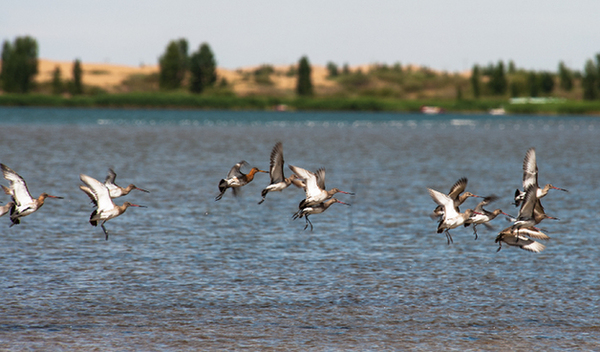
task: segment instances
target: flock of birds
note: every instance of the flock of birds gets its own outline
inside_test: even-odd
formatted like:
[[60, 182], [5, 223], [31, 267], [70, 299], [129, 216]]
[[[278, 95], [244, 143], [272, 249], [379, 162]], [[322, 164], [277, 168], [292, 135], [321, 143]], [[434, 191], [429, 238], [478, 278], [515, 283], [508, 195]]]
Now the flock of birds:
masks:
[[[534, 240], [546, 240], [550, 238], [535, 226], [545, 219], [557, 219], [546, 214], [540, 200], [552, 189], [567, 191], [547, 183], [542, 189], [538, 182], [538, 170], [535, 149], [531, 148], [527, 151], [523, 164], [523, 191], [517, 190], [514, 195], [515, 205], [521, 207], [518, 215], [515, 219], [500, 209], [489, 211], [483, 208], [499, 198], [495, 196], [482, 197], [465, 191], [468, 182], [467, 178], [461, 178], [452, 186], [448, 194], [428, 188], [429, 194], [437, 205], [431, 216], [439, 221], [436, 233], [445, 233], [448, 244], [454, 242], [449, 230], [462, 226], [466, 227], [472, 225], [477, 240], [477, 225], [491, 226], [488, 223], [502, 213], [512, 221], [512, 225], [501, 231], [494, 241], [499, 244], [498, 252], [502, 247], [502, 243], [533, 252], [542, 252], [546, 246]], [[268, 193], [278, 191], [280, 192], [292, 185], [305, 190], [305, 199], [301, 200], [297, 211], [293, 214], [292, 219], [304, 218], [306, 223], [304, 229], [314, 227], [308, 216], [322, 213], [335, 203], [350, 205], [333, 197], [336, 193], [353, 194], [336, 188], [327, 191], [325, 184], [325, 169], [321, 168], [314, 172], [292, 165], [287, 165], [293, 173], [287, 179], [284, 174], [283, 144], [279, 142], [273, 147], [270, 158], [270, 168], [268, 172], [254, 167], [245, 175], [240, 169], [249, 164], [245, 161], [241, 161], [233, 166], [225, 179], [220, 180], [218, 187], [220, 193], [216, 196], [215, 201], [222, 199], [227, 189], [231, 189], [234, 196], [238, 196], [239, 188], [252, 182], [256, 173], [270, 173], [270, 184], [262, 190], [260, 204], [264, 202]], [[94, 226], [100, 225], [108, 241], [109, 234], [104, 225], [107, 221], [124, 213], [128, 207], [142, 207], [144, 206], [125, 201], [121, 206], [114, 204], [113, 199], [127, 195], [133, 190], [149, 192], [132, 184], [124, 188], [115, 183], [116, 173], [110, 168], [104, 183], [81, 173], [80, 178], [84, 185], [78, 186], [90, 199], [95, 208], [90, 216], [89, 223]], [[37, 198], [32, 197], [23, 178], [8, 166], [0, 164], [4, 178], [10, 182], [8, 187], [1, 185], [4, 191], [13, 200], [0, 207], [0, 217], [10, 212], [11, 227], [20, 223], [22, 217], [32, 214], [43, 206], [46, 198], [63, 198], [43, 193]], [[470, 197], [484, 198], [475, 208], [461, 213], [459, 207]]]
[[[513, 224], [504, 229], [497, 235], [495, 242], [499, 244], [498, 252], [502, 247], [502, 243], [529, 251], [538, 253], [544, 250], [546, 246], [534, 240], [548, 240], [549, 236], [545, 234], [536, 226], [544, 219], [558, 219], [546, 214], [540, 199], [547, 195], [550, 189], [568, 191], [547, 183], [542, 189], [538, 182], [538, 171], [535, 148], [530, 148], [526, 153], [523, 164], [523, 190], [516, 190], [514, 197], [514, 206], [521, 206], [517, 218], [513, 217], [499, 209], [489, 211], [483, 208], [499, 198], [495, 196], [482, 197], [465, 191], [467, 184], [467, 178], [460, 178], [452, 187], [449, 193], [447, 194], [428, 188], [429, 194], [438, 206], [430, 216], [439, 220], [437, 232], [440, 233], [444, 232], [449, 245], [453, 241], [449, 230], [462, 226], [467, 227], [472, 224], [476, 240], [477, 236], [476, 226], [482, 224], [486, 225], [500, 214], [506, 215]], [[461, 213], [458, 207], [470, 197], [484, 198], [474, 209], [468, 209]]]

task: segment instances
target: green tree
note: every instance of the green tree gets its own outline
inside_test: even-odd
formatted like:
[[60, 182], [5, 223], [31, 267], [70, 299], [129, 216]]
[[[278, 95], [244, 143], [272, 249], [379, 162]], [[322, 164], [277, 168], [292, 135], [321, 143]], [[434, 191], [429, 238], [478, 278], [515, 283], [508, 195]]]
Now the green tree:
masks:
[[311, 79], [311, 68], [307, 57], [303, 56], [300, 60], [298, 66], [298, 77], [296, 91], [298, 95], [303, 96], [311, 96], [313, 93], [313, 87]]
[[339, 70], [337, 64], [336, 64], [333, 62], [329, 62], [327, 63], [328, 77], [334, 78], [332, 77], [337, 77], [339, 74]]
[[559, 84], [561, 88], [562, 89], [566, 91], [571, 91], [573, 88], [573, 75], [570, 69], [567, 68], [565, 64], [561, 61], [559, 64]]
[[540, 81], [539, 83], [541, 92], [545, 94], [550, 94], [554, 90], [554, 86], [555, 84], [553, 75], [549, 72], [542, 72], [540, 76]]
[[73, 69], [73, 79], [71, 89], [71, 94], [76, 95], [84, 94], [83, 93], [82, 74], [82, 70], [81, 63], [79, 59], [74, 60]]
[[492, 94], [497, 95], [502, 95], [506, 93], [508, 86], [503, 62], [499, 61], [497, 65], [491, 68], [490, 78], [488, 82], [488, 86]]
[[584, 100], [593, 100], [597, 98], [598, 92], [597, 86], [598, 74], [598, 69], [591, 59], [586, 62], [584, 70], [584, 74], [582, 78], [583, 96]]
[[203, 42], [199, 47], [198, 51], [192, 54], [189, 61], [191, 77], [190, 78], [190, 91], [194, 93], [201, 93], [205, 88], [213, 86], [217, 80], [216, 69], [216, 61], [212, 52], [208, 44]]
[[180, 40], [170, 42], [167, 47], [164, 54], [159, 59], [159, 88], [167, 90], [171, 90], [180, 88], [188, 68], [188, 59], [187, 55], [188, 45], [186, 39], [178, 39]]
[[471, 80], [470, 78], [473, 92], [473, 95], [475, 99], [479, 98], [481, 93], [480, 88], [480, 69], [478, 65], [474, 65], [472, 69]]
[[4, 42], [1, 56], [2, 61], [1, 64], [0, 76], [2, 87], [5, 92], [22, 93], [28, 93], [32, 88], [34, 84], [34, 78], [38, 71], [38, 46], [36, 40], [28, 36], [23, 37], [17, 37], [12, 45], [7, 41]]
[[52, 93], [56, 95], [59, 95], [63, 93], [63, 89], [64, 89], [61, 75], [61, 71], [59, 66], [56, 66], [53, 72], [52, 87]]
[[528, 75], [527, 80], [527, 86], [529, 91], [529, 95], [532, 97], [538, 97], [540, 88], [539, 81], [537, 74], [533, 71], [530, 71]]

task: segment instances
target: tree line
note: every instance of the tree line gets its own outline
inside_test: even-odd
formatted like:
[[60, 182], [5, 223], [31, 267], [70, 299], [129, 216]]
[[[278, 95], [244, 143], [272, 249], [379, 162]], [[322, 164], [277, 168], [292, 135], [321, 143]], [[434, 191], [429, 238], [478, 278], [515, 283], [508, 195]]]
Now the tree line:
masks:
[[[503, 61], [485, 66], [474, 65], [469, 79], [471, 91], [475, 99], [485, 96], [548, 96], [558, 87], [567, 93], [573, 90], [575, 80], [579, 80], [583, 93], [583, 99], [588, 100], [600, 99], [600, 53], [593, 58], [586, 61], [583, 72], [571, 70], [561, 61], [557, 73], [545, 71], [540, 72], [518, 69], [511, 60], [506, 66]], [[216, 69], [217, 65], [215, 57], [208, 43], [202, 43], [195, 52], [188, 54], [188, 43], [186, 39], [181, 38], [169, 42], [159, 60], [158, 86], [163, 91], [187, 89], [194, 94], [199, 94], [217, 85], [224, 86], [228, 84], [224, 77], [218, 78]], [[16, 38], [12, 43], [5, 39], [2, 47], [0, 77], [0, 86], [5, 93], [29, 93], [34, 87], [34, 78], [38, 73], [38, 45], [36, 40], [29, 36]], [[78, 58], [73, 64], [72, 79], [64, 81], [59, 67], [54, 68], [51, 91], [55, 94], [69, 93], [73, 95], [83, 94], [82, 73], [81, 63]], [[303, 55], [292, 72], [297, 78], [296, 93], [301, 96], [310, 96], [314, 94], [311, 78], [311, 67], [307, 57]], [[341, 70], [330, 61], [327, 65], [330, 77], [345, 83], [350, 87], [360, 87], [369, 79], [361, 71], [351, 72], [347, 64]], [[398, 63], [390, 67], [381, 64], [372, 74], [384, 81], [404, 82], [403, 76], [405, 69]], [[435, 73], [431, 70], [421, 69], [426, 77], [436, 77]], [[462, 97], [462, 88], [457, 86], [457, 98]], [[271, 74], [261, 68], [261, 72], [267, 75]]]

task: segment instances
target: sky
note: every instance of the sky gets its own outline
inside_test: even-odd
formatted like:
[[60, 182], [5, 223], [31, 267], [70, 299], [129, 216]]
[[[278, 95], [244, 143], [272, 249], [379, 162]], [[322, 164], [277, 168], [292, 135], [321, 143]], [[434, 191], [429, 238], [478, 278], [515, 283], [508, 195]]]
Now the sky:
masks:
[[208, 43], [214, 54], [219, 67], [233, 69], [264, 64], [279, 65], [295, 64], [303, 56], [307, 56], [311, 64], [325, 65], [329, 62], [349, 66], [379, 63], [392, 65], [397, 62], [453, 72], [470, 70], [474, 64], [483, 65], [512, 60], [520, 69], [556, 71], [560, 60], [573, 69], [582, 70], [586, 62], [600, 52], [600, 0], [508, 0], [500, 1], [478, 0], [380, 0], [366, 1], [344, 0], [297, 1], [273, 0], [240, 1], [228, 0], [152, 0], [142, 1], [120, 0], [89, 1], [73, 0], [22, 0], [3, 2], [0, 14], [0, 40], [12, 41], [19, 36], [29, 35], [37, 39], [40, 59], [120, 64], [133, 66], [157, 64], [169, 41], [184, 38], [189, 42], [189, 53], [196, 52], [202, 43]]

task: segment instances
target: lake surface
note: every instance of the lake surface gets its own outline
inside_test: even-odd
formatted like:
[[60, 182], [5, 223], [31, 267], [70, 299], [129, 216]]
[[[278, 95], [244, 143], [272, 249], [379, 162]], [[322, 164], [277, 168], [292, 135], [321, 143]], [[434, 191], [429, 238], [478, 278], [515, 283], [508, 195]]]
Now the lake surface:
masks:
[[[8, 216], [0, 218], [0, 350], [173, 350], [331, 351], [444, 350], [598, 350], [600, 346], [600, 238], [599, 234], [600, 119], [592, 117], [554, 116], [423, 115], [374, 113], [240, 112], [202, 111], [0, 108], [0, 160], [25, 178], [34, 197], [43, 192], [65, 197], [61, 200], [47, 199], [44, 207], [11, 228]], [[551, 191], [543, 200], [546, 212], [561, 219], [539, 224], [551, 238], [542, 254], [531, 253], [505, 245], [499, 253], [494, 238], [509, 223], [500, 216], [492, 222], [494, 229], [478, 228], [479, 239], [475, 241], [471, 227], [452, 229], [454, 244], [448, 245], [429, 214], [435, 206], [426, 187], [445, 192], [461, 177], [469, 177], [468, 191], [482, 195], [497, 194], [501, 199], [487, 207], [516, 215], [519, 211], [511, 204], [515, 188], [521, 188], [523, 156], [529, 147], [536, 147], [540, 184], [551, 183], [570, 192]], [[270, 182], [267, 174], [258, 174], [237, 199], [229, 191], [216, 203], [218, 181], [241, 159], [267, 171], [272, 146], [282, 140], [286, 163], [310, 169], [327, 168], [327, 185], [356, 193], [337, 197], [353, 206], [335, 204], [324, 213], [310, 216], [315, 230], [304, 230], [304, 220], [291, 218], [304, 194], [296, 187], [270, 194], [260, 206], [260, 191]], [[87, 196], [78, 189], [80, 172], [104, 181], [109, 166], [115, 169], [120, 186], [132, 183], [152, 193], [133, 192], [115, 202], [131, 201], [148, 207], [132, 209], [105, 224], [111, 236], [106, 242], [102, 230], [87, 223], [92, 209]], [[474, 207], [478, 201], [470, 199], [461, 208]]]

